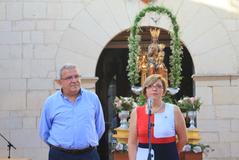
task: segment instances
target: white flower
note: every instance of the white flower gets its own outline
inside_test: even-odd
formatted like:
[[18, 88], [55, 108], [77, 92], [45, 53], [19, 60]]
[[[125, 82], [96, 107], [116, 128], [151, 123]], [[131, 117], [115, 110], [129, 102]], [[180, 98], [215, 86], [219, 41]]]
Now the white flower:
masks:
[[190, 97], [184, 97], [183, 100], [190, 100]]
[[190, 100], [192, 104], [193, 104], [196, 99], [195, 97], [190, 97]]
[[116, 147], [115, 145], [115, 150], [118, 151], [122, 151], [124, 148], [123, 144], [121, 143], [117, 143]]
[[177, 104], [180, 108], [183, 111], [181, 112], [194, 111], [199, 111], [200, 109], [201, 104], [202, 106], [202, 101], [201, 103], [200, 98], [192, 97], [185, 97], [181, 99], [180, 99]]
[[123, 96], [118, 97], [116, 96], [114, 100], [114, 103], [113, 103], [115, 107], [117, 113], [118, 113], [123, 110], [130, 111], [131, 113], [131, 111], [135, 106], [135, 101], [133, 97], [121, 97]]
[[212, 152], [215, 150], [208, 145], [206, 144], [202, 144], [198, 143], [200, 144], [187, 144], [183, 147], [183, 151], [188, 152], [201, 153], [202, 151], [205, 155], [206, 156], [210, 153], [208, 152]]
[[195, 146], [194, 148], [193, 146], [193, 151], [194, 153], [198, 153], [202, 152], [202, 148], [199, 146]]
[[203, 152], [205, 154], [206, 158], [211, 150], [210, 149], [210, 148], [205, 148]]
[[208, 146], [204, 148], [203, 152], [205, 155], [207, 157], [209, 153], [214, 151], [215, 150], [211, 148], [211, 147], [207, 145]]
[[124, 144], [126, 145], [123, 145], [123, 149], [124, 151], [128, 151], [128, 144]]
[[181, 99], [177, 102], [182, 103], [183, 103], [183, 100]]
[[183, 151], [187, 152], [191, 151], [191, 145], [188, 144], [183, 147]]

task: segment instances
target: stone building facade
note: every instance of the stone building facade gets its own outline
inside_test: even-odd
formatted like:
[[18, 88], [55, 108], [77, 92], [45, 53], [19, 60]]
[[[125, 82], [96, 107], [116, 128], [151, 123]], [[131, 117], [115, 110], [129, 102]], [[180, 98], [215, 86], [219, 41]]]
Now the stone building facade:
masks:
[[[27, 157], [33, 160], [47, 160], [48, 147], [40, 139], [38, 135], [38, 123], [43, 102], [47, 96], [54, 92], [57, 87], [54, 82], [59, 66], [66, 62], [78, 64], [83, 77], [83, 86], [93, 90], [97, 79], [95, 75], [98, 58], [106, 45], [119, 33], [128, 29], [132, 25], [135, 15], [147, 5], [140, 0], [0, 0], [0, 7], [0, 122], [0, 132], [8, 138], [18, 149], [11, 152], [13, 157]], [[202, 98], [203, 104], [198, 116], [198, 126], [201, 130], [202, 142], [210, 144], [215, 150], [206, 158], [212, 160], [239, 160], [239, 90], [239, 4], [238, 0], [212, 1], [186, 0], [153, 0], [153, 5], [163, 5], [171, 10], [176, 15], [180, 28], [182, 41], [189, 51], [193, 60], [195, 72], [193, 79], [195, 83], [195, 95]], [[167, 18], [162, 16], [160, 22], [156, 25], [147, 14], [140, 25], [145, 26], [156, 26], [170, 31], [170, 22]], [[7, 157], [7, 145], [4, 140], [0, 140], [0, 157]]]

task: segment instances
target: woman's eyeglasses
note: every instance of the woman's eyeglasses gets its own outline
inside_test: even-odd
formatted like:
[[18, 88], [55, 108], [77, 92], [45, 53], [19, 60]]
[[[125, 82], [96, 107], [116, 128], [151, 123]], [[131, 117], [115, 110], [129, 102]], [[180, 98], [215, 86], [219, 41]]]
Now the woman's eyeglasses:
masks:
[[163, 86], [159, 84], [153, 84], [155, 85], [150, 85], [146, 88], [153, 89], [163, 89]]

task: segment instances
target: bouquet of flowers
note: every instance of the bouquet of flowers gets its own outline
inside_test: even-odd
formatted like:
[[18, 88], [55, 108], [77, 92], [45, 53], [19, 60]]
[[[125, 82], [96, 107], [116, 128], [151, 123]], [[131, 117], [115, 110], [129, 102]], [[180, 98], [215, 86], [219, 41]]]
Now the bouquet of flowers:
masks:
[[206, 144], [207, 145], [203, 144], [200, 144], [200, 143], [198, 144], [187, 144], [183, 147], [183, 151], [187, 152], [191, 152], [198, 153], [202, 152], [207, 156], [209, 153], [210, 152], [214, 151], [214, 149], [210, 147], [210, 146]]
[[117, 140], [112, 140], [112, 152], [116, 151], [120, 152], [118, 151], [123, 152], [127, 152], [128, 150], [128, 144], [122, 143], [117, 142]]
[[185, 98], [181, 99], [177, 102], [177, 104], [180, 108], [183, 111], [181, 112], [194, 111], [199, 111], [200, 109], [201, 104], [202, 106], [202, 101], [201, 103], [200, 98], [192, 97], [183, 97]]
[[127, 111], [131, 112], [131, 111], [136, 105], [135, 101], [133, 97], [124, 97], [120, 96], [118, 97], [116, 96], [114, 100], [114, 105], [116, 109], [116, 112], [119, 113], [119, 112], [124, 110]]

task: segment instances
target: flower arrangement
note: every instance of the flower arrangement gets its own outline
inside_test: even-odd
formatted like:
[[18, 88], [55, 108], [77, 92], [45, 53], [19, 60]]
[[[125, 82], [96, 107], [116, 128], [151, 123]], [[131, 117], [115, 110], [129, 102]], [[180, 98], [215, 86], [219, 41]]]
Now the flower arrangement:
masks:
[[124, 110], [127, 111], [131, 112], [131, 111], [136, 105], [135, 101], [133, 97], [124, 97], [120, 96], [118, 97], [116, 96], [114, 100], [114, 105], [116, 109], [116, 112], [119, 113], [119, 112]]
[[128, 144], [118, 142], [117, 140], [113, 139], [112, 142], [112, 152], [116, 151], [119, 152], [127, 152], [128, 150]]
[[214, 151], [213, 147], [212, 149], [208, 144], [204, 144], [198, 143], [200, 144], [187, 144], [183, 147], [183, 151], [188, 152], [198, 153], [203, 152], [207, 157], [209, 153]]
[[200, 99], [201, 98], [193, 97], [183, 97], [185, 98], [181, 99], [177, 102], [177, 104], [180, 108], [183, 111], [181, 112], [194, 111], [199, 111], [200, 109], [200, 105], [201, 107], [202, 103]]

